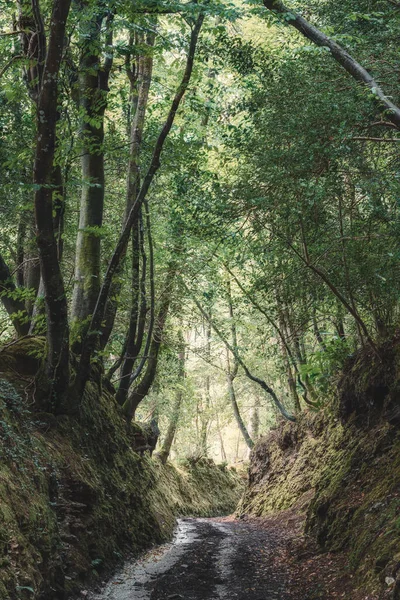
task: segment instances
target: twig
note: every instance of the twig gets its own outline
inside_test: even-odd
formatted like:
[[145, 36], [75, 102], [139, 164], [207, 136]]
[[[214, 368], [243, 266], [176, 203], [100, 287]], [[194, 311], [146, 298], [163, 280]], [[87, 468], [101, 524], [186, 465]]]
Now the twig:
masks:
[[397, 129], [395, 125], [393, 123], [385, 121], [377, 121], [370, 124], [369, 127], [378, 126], [383, 126], [388, 127], [393, 129]]

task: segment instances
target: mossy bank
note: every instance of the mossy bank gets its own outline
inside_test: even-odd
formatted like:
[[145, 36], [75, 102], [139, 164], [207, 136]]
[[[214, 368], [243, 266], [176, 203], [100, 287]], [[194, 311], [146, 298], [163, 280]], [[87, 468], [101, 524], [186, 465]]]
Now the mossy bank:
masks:
[[358, 582], [366, 591], [377, 592], [386, 598], [400, 598], [400, 436], [398, 419], [400, 402], [398, 391], [399, 377], [399, 347], [397, 343], [388, 345], [381, 349], [382, 361], [378, 361], [368, 352], [361, 352], [349, 361], [339, 387], [337, 400], [323, 413], [304, 415], [297, 424], [283, 423], [257, 444], [252, 454], [249, 476], [249, 484], [238, 510], [240, 515], [264, 516], [296, 506], [306, 506], [305, 533], [317, 540], [321, 550], [342, 551], [348, 553], [348, 563]]
[[[233, 512], [242, 491], [242, 480], [235, 471], [205, 460], [178, 466], [166, 465], [135, 452], [134, 429], [126, 425], [111, 393], [105, 390], [99, 395], [97, 386], [89, 384], [79, 418], [57, 417], [32, 411], [34, 396], [30, 368], [34, 371], [34, 360], [18, 360], [18, 347], [0, 357], [0, 599], [64, 599], [77, 592], [84, 586], [103, 578], [128, 554], [134, 554], [169, 537], [173, 531], [176, 514], [207, 515]], [[18, 375], [14, 368], [23, 363], [23, 368]]]

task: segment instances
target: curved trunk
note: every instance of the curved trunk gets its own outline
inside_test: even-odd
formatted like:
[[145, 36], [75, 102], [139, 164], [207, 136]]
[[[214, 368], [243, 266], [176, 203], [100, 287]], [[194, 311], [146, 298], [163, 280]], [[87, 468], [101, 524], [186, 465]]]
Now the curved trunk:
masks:
[[86, 335], [83, 344], [76, 382], [78, 397], [82, 394], [85, 385], [90, 375], [90, 365], [92, 356], [99, 339], [98, 331], [101, 327], [114, 278], [123, 259], [127, 243], [141, 206], [145, 200], [150, 187], [157, 172], [161, 165], [160, 160], [165, 141], [174, 122], [176, 113], [190, 81], [194, 63], [194, 59], [199, 35], [204, 18], [204, 14], [200, 14], [192, 30], [189, 50], [184, 75], [171, 105], [168, 115], [156, 143], [150, 165], [135, 201], [131, 208], [105, 274], [104, 281], [99, 293], [88, 331], [90, 335]]
[[295, 373], [300, 377], [297, 366], [296, 360], [292, 352], [288, 341], [289, 337], [283, 312], [280, 299], [277, 297], [277, 303], [279, 318], [279, 329], [281, 333], [281, 346], [283, 359], [286, 367], [288, 384], [289, 390], [293, 400], [294, 412], [299, 414], [301, 411], [301, 406], [296, 384]]
[[231, 375], [227, 373], [227, 381], [229, 397], [230, 401], [233, 411], [236, 422], [248, 448], [252, 450], [254, 443], [249, 434], [246, 426], [241, 416], [240, 411], [238, 406], [235, 392], [234, 388], [233, 379]]
[[[129, 70], [131, 82], [132, 112], [134, 116], [131, 126], [130, 139], [130, 151], [127, 180], [127, 191], [125, 211], [122, 225], [124, 226], [130, 211], [136, 199], [140, 186], [140, 158], [145, 119], [152, 76], [153, 64], [153, 56], [151, 51], [155, 42], [155, 33], [151, 32], [146, 38], [146, 44], [150, 52], [139, 57], [137, 67], [138, 74], [136, 79]], [[108, 341], [112, 331], [118, 307], [118, 299], [122, 286], [117, 276], [113, 283], [105, 314], [105, 325], [102, 330], [101, 345], [104, 348]], [[132, 227], [132, 247], [133, 257], [132, 266], [133, 300], [130, 320], [134, 319], [137, 311], [136, 300], [139, 284], [139, 267], [135, 257], [135, 231], [139, 226], [139, 213]], [[123, 265], [128, 244], [127, 243], [119, 268], [120, 273]], [[132, 93], [137, 85], [137, 94]]]
[[[130, 319], [123, 350], [123, 354], [121, 358], [120, 381], [116, 397], [117, 401], [120, 405], [124, 404], [127, 398], [129, 390], [132, 371], [139, 352], [142, 345], [146, 315], [146, 296], [145, 283], [147, 258], [144, 252], [144, 245], [140, 239], [143, 234], [143, 230], [137, 225], [132, 232], [132, 304], [130, 314]], [[140, 248], [142, 248], [142, 281], [140, 286]], [[141, 287], [141, 297], [140, 299], [139, 286]]]
[[175, 261], [169, 267], [165, 289], [162, 295], [161, 302], [157, 317], [155, 321], [154, 330], [147, 358], [147, 366], [143, 376], [139, 383], [134, 389], [125, 402], [123, 406], [123, 410], [128, 421], [133, 420], [136, 410], [141, 401], [146, 397], [155, 379], [158, 363], [159, 353], [162, 342], [162, 338], [168, 314], [173, 292], [177, 266]]
[[234, 380], [238, 372], [239, 363], [237, 359], [238, 349], [237, 332], [233, 308], [230, 279], [228, 277], [227, 284], [227, 292], [229, 315], [231, 323], [232, 343], [234, 363], [232, 370], [230, 364], [229, 348], [226, 349], [227, 359], [227, 377], [228, 392], [235, 419], [247, 446], [251, 450], [254, 444], [249, 434], [246, 426], [241, 416], [237, 402], [234, 386]]

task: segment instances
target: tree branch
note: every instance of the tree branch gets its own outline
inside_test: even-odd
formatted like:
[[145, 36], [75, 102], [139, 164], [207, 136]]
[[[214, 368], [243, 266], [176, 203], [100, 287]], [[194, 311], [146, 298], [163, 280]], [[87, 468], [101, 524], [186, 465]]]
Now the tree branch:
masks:
[[397, 129], [400, 129], [400, 108], [391, 101], [385, 94], [377, 82], [368, 71], [349, 54], [346, 50], [301, 16], [293, 12], [280, 0], [263, 0], [265, 7], [274, 13], [286, 16], [290, 15], [287, 23], [299, 31], [305, 37], [318, 46], [328, 48], [333, 58], [356, 80], [366, 85], [371, 91], [379, 103], [385, 110], [388, 119], [395, 125]]
[[243, 360], [233, 346], [229, 342], [218, 327], [191, 292], [186, 284], [182, 281], [183, 285], [198, 309], [203, 316], [210, 324], [212, 328], [227, 348], [233, 355], [238, 363], [243, 369], [248, 378], [259, 385], [272, 398], [273, 402], [283, 417], [290, 421], [295, 422], [297, 418], [288, 413], [271, 387], [263, 380], [252, 374]]
[[358, 136], [356, 137], [352, 137], [351, 140], [354, 141], [368, 141], [382, 143], [393, 143], [400, 142], [400, 138], [397, 139], [393, 138], [381, 138], [365, 136]]

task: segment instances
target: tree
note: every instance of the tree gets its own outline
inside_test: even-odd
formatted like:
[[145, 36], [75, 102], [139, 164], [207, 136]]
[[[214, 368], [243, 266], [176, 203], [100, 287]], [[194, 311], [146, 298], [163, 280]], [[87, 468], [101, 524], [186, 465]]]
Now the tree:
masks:
[[38, 40], [39, 51], [37, 61], [38, 74], [37, 129], [37, 140], [34, 164], [33, 179], [35, 190], [35, 216], [41, 273], [44, 287], [47, 322], [47, 356], [46, 375], [49, 385], [49, 398], [57, 411], [61, 409], [69, 383], [69, 330], [67, 300], [58, 255], [58, 251], [53, 222], [53, 195], [52, 191], [56, 133], [58, 90], [58, 76], [61, 64], [66, 27], [70, 6], [70, 0], [54, 0], [47, 49], [45, 45], [43, 20], [37, 3], [33, 3], [33, 12]]
[[[79, 215], [79, 225], [76, 243], [74, 285], [71, 313], [72, 319], [76, 324], [78, 338], [84, 335], [95, 306], [101, 283], [101, 230], [103, 221], [105, 185], [104, 164], [104, 116], [106, 111], [109, 80], [113, 62], [112, 40], [113, 36], [112, 26], [114, 15], [102, 2], [83, 2], [80, 13], [80, 44], [81, 55], [79, 64], [78, 81], [79, 108], [81, 117], [82, 164], [82, 188]], [[103, 44], [106, 57], [102, 63]], [[79, 344], [75, 344], [75, 349], [79, 349]], [[105, 34], [101, 31], [104, 25]]]

